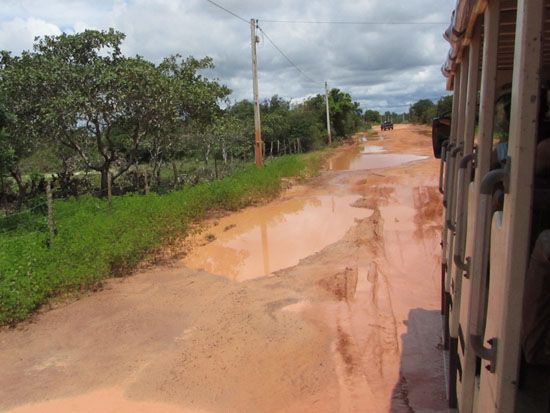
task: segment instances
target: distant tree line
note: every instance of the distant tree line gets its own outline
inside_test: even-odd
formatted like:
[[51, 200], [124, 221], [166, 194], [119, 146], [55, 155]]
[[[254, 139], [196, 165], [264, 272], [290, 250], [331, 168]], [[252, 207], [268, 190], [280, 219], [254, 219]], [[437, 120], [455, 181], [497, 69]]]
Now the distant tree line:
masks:
[[[155, 64], [140, 56], [128, 57], [121, 52], [121, 45], [125, 37], [123, 33], [111, 29], [107, 31], [88, 30], [80, 33], [38, 38], [32, 49], [15, 56], [6, 51], [0, 52], [0, 200], [4, 206], [15, 201], [20, 206], [34, 195], [47, 172], [56, 179], [61, 193], [71, 195], [83, 190], [92, 191], [94, 184], [82, 178], [89, 172], [98, 174], [98, 194], [105, 194], [109, 182], [115, 184], [120, 180], [132, 181], [136, 191], [143, 179], [160, 184], [163, 167], [172, 167], [175, 185], [178, 174], [178, 161], [192, 159], [214, 169], [217, 176], [219, 164], [248, 161], [253, 158], [253, 104], [246, 100], [230, 104], [229, 97], [231, 90], [217, 80], [205, 78], [203, 71], [214, 67], [212, 59], [172, 55]], [[324, 95], [318, 95], [296, 105], [277, 96], [262, 102], [262, 129], [266, 153], [271, 156], [319, 148], [326, 144], [326, 125]], [[364, 122], [361, 109], [348, 93], [332, 88], [329, 98], [332, 131], [335, 137], [349, 136], [360, 128]]]
[[380, 112], [376, 110], [368, 109], [364, 111], [363, 117], [365, 121], [369, 124], [377, 124], [386, 121], [390, 121], [394, 123], [402, 123], [408, 121], [408, 113], [399, 113], [391, 111]]
[[386, 111], [382, 113], [376, 110], [370, 109], [366, 109], [363, 114], [364, 121], [371, 124], [375, 124], [380, 123], [386, 120], [389, 120], [395, 123], [409, 122], [414, 123], [431, 124], [433, 118], [445, 115], [450, 115], [452, 107], [452, 95], [442, 97], [435, 103], [429, 99], [421, 99], [411, 105], [408, 112], [401, 113]]

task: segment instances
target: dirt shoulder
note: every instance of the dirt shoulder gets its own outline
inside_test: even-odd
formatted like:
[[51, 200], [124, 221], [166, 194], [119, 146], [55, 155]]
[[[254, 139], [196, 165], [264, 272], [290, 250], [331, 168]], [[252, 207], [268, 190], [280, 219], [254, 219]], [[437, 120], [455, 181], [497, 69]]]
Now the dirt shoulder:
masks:
[[[323, 412], [444, 411], [443, 369], [439, 347], [439, 251], [438, 240], [440, 201], [436, 185], [438, 163], [431, 158], [386, 169], [326, 171], [309, 182], [286, 191], [274, 204], [312, 197], [354, 197], [354, 207], [369, 210], [365, 217], [355, 219], [341, 238], [266, 277], [252, 278], [237, 282], [225, 276], [185, 267], [184, 260], [142, 271], [132, 277], [110, 280], [102, 291], [37, 316], [34, 321], [0, 333], [0, 410], [18, 412]], [[382, 145], [387, 152], [430, 156], [427, 128], [405, 125], [383, 134], [384, 139], [348, 148], [337, 156], [345, 156], [369, 145]], [[230, 215], [217, 224], [221, 234], [230, 224]]]

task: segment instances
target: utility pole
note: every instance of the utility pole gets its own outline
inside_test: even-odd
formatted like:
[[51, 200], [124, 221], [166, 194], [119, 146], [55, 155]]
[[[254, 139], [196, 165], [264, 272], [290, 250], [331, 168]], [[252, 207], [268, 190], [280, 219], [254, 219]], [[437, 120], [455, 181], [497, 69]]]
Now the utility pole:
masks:
[[251, 38], [252, 60], [253, 88], [254, 110], [255, 138], [255, 162], [257, 167], [263, 166], [263, 147], [261, 133], [260, 111], [259, 100], [257, 70], [257, 60], [256, 45], [259, 41], [256, 32], [257, 22], [254, 18], [250, 20], [251, 30]]
[[325, 80], [325, 92], [326, 110], [327, 126], [328, 140], [328, 144], [331, 145], [332, 141], [330, 123], [329, 101], [328, 88], [328, 84]]

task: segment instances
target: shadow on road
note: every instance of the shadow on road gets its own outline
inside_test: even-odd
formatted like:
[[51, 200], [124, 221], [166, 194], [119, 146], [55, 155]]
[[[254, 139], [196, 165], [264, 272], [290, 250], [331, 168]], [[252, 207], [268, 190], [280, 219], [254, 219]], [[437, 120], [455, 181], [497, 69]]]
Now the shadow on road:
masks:
[[406, 332], [401, 335], [401, 355], [399, 379], [392, 392], [390, 412], [395, 413], [430, 412], [447, 412], [444, 371], [441, 339], [441, 316], [439, 311], [418, 308], [411, 310], [405, 323], [407, 327]]

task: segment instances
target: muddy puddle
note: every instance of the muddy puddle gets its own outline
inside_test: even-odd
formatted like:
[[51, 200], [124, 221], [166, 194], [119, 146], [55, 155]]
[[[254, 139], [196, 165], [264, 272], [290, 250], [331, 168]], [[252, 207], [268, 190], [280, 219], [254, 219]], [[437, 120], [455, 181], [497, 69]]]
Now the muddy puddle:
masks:
[[195, 249], [183, 260], [183, 264], [191, 268], [204, 270], [217, 275], [226, 276], [236, 281], [241, 281], [268, 275], [278, 270], [296, 265], [302, 259], [339, 240], [354, 223], [356, 219], [368, 217], [373, 211], [352, 206], [359, 198], [355, 196], [338, 196], [324, 195], [320, 196], [297, 198], [273, 203], [255, 208], [250, 208], [220, 220], [218, 224], [204, 234], [205, 239], [213, 239], [211, 243]]
[[382, 153], [386, 152], [386, 150], [383, 146], [373, 145], [368, 145], [370, 146], [365, 146], [361, 152], [361, 154], [365, 154]]
[[365, 170], [396, 167], [411, 162], [427, 159], [427, 156], [422, 156], [410, 154], [392, 154], [380, 153], [386, 150], [381, 146], [366, 146], [359, 152], [347, 152], [329, 162], [328, 169], [336, 171], [347, 170]]
[[[354, 195], [321, 195], [323, 196], [297, 197], [256, 208], [250, 208], [222, 219], [214, 226], [201, 235], [205, 241], [205, 245], [195, 248], [182, 260], [185, 266], [229, 278], [237, 282], [269, 275], [279, 270], [297, 265], [300, 260], [313, 254], [342, 238], [355, 221], [370, 216], [371, 210], [352, 206], [359, 198]], [[427, 157], [409, 154], [387, 154], [385, 146], [369, 144], [364, 144], [347, 151], [329, 161], [328, 169], [337, 171], [344, 170], [364, 170], [394, 167], [411, 162], [425, 159]]]

